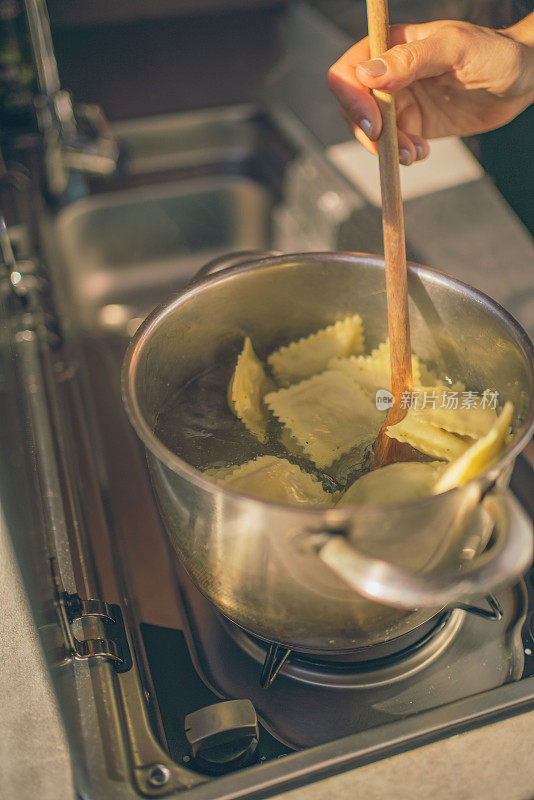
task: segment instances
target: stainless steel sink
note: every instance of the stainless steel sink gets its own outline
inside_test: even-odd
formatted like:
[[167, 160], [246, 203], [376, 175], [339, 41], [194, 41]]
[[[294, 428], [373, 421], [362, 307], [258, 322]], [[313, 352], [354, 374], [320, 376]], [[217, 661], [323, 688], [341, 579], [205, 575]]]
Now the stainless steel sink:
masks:
[[[122, 319], [142, 316], [162, 298], [186, 284], [203, 264], [223, 252], [267, 247], [269, 243], [270, 215], [274, 199], [264, 186], [245, 176], [212, 176], [168, 184], [160, 187], [147, 187], [84, 199], [67, 208], [57, 219], [56, 233], [84, 327], [119, 324]], [[116, 306], [123, 306], [123, 314]]]
[[51, 227], [49, 263], [58, 265], [69, 313], [84, 332], [130, 336], [150, 309], [170, 294], [186, 285], [202, 265], [221, 254], [241, 250], [268, 249], [297, 250], [348, 249], [379, 250], [379, 221], [344, 178], [337, 173], [295, 120], [272, 111], [268, 114], [250, 106], [242, 106], [118, 124], [115, 132], [130, 154], [126, 173], [110, 182], [92, 185], [89, 195], [70, 203], [56, 215]]
[[54, 243], [57, 248], [64, 279], [68, 282], [78, 321], [85, 330], [106, 329], [129, 334], [152, 307], [169, 294], [187, 284], [202, 265], [224, 252], [268, 248], [272, 239], [272, 213], [279, 197], [285, 168], [293, 153], [289, 145], [271, 130], [265, 118], [249, 109], [178, 116], [168, 120], [125, 125], [117, 132], [131, 152], [127, 175], [120, 178], [109, 189], [75, 201], [59, 212], [54, 223]]

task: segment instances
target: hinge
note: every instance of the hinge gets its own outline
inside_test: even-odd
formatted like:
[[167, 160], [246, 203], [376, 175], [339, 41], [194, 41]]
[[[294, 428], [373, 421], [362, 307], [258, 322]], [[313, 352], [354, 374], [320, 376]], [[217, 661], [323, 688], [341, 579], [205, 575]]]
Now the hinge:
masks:
[[[109, 660], [117, 673], [123, 673], [129, 671], [132, 666], [132, 659], [124, 625], [123, 615], [120, 606], [96, 599], [81, 599], [78, 594], [70, 594], [65, 591], [57, 591], [56, 596], [56, 602], [70, 658], [81, 660], [87, 660], [95, 658], [100, 658]], [[75, 621], [95, 617], [103, 624], [105, 631], [105, 638], [96, 638], [80, 639], [75, 636], [71, 626]]]

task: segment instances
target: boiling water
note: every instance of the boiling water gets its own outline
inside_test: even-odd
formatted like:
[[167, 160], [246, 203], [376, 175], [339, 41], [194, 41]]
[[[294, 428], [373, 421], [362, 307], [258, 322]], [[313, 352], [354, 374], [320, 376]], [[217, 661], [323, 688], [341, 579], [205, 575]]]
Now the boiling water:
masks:
[[200, 469], [238, 465], [262, 455], [272, 455], [285, 458], [317, 476], [322, 482], [325, 489], [335, 491], [345, 487], [369, 467], [370, 452], [363, 453], [359, 450], [345, 455], [325, 471], [321, 471], [290, 441], [284, 428], [273, 419], [268, 428], [268, 441], [264, 444], [259, 442], [230, 410], [227, 400], [227, 389], [232, 370], [226, 362], [199, 374], [177, 389], [159, 413], [155, 429], [156, 435], [167, 447], [194, 467]]
[[198, 375], [179, 388], [169, 399], [158, 415], [155, 432], [168, 448], [198, 469], [240, 463], [271, 451], [259, 442], [230, 411], [226, 397], [229, 378], [229, 368], [225, 365], [215, 367]]

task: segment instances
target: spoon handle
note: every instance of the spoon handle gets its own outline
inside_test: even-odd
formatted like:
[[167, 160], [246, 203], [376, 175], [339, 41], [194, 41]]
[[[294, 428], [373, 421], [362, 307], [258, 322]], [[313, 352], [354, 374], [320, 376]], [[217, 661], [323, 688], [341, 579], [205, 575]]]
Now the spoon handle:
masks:
[[[391, 357], [392, 392], [397, 400], [392, 409], [387, 423], [392, 424], [406, 415], [401, 406], [402, 393], [413, 391], [408, 303], [407, 274], [403, 210], [402, 202], [395, 107], [393, 94], [372, 90], [382, 115], [382, 132], [377, 144], [378, 150], [382, 205], [384, 252], [385, 256], [388, 323]], [[367, 0], [368, 27], [371, 57], [378, 58], [389, 49], [389, 17], [387, 0]]]

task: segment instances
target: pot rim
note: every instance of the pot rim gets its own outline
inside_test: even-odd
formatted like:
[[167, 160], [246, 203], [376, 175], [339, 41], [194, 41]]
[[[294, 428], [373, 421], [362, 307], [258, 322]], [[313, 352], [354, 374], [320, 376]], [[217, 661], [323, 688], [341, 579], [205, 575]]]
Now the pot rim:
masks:
[[[464, 484], [437, 495], [426, 495], [422, 497], [392, 504], [364, 504], [335, 508], [318, 508], [286, 504], [252, 496], [218, 484], [165, 446], [148, 425], [138, 403], [135, 387], [136, 367], [143, 346], [164, 319], [193, 296], [216, 286], [252, 269], [258, 269], [301, 261], [321, 261], [328, 257], [345, 263], [357, 259], [384, 271], [385, 263], [383, 256], [349, 251], [319, 251], [317, 252], [291, 253], [254, 259], [221, 270], [193, 282], [182, 290], [173, 294], [153, 309], [141, 324], [132, 338], [124, 356], [121, 374], [121, 385], [123, 402], [131, 424], [148, 451], [172, 471], [209, 493], [223, 495], [300, 515], [304, 512], [318, 518], [327, 519], [327, 526], [332, 527], [345, 521], [356, 513], [372, 513], [384, 509], [393, 510], [411, 507], [432, 499], [478, 486], [480, 493], [491, 486], [500, 472], [520, 454], [534, 433], [534, 390], [526, 419], [513, 441], [491, 467]], [[429, 275], [432, 281], [459, 287], [474, 301], [487, 307], [496, 313], [522, 349], [529, 363], [534, 385], [534, 344], [524, 329], [510, 313], [488, 295], [459, 279], [430, 267], [408, 262], [408, 275]], [[479, 484], [485, 479], [487, 484], [484, 488]]]

